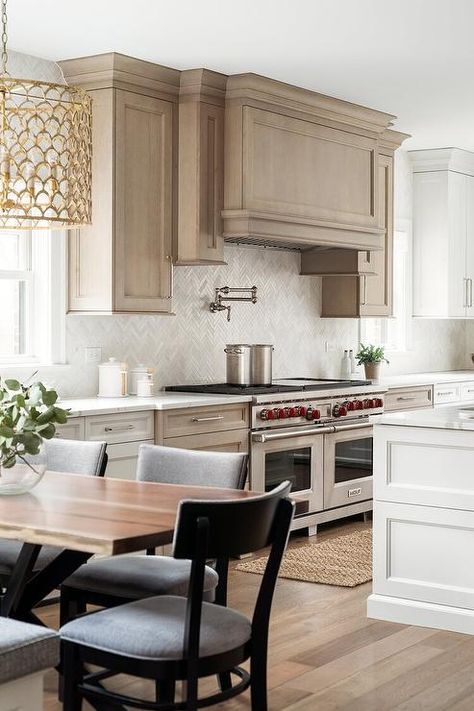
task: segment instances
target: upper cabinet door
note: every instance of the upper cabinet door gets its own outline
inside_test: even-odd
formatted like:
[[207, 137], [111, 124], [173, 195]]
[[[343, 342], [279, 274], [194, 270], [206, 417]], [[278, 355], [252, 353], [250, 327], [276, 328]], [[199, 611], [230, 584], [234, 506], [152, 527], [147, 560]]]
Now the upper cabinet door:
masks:
[[474, 296], [473, 292], [474, 270], [474, 177], [470, 176], [466, 176], [466, 267], [465, 276], [466, 280], [465, 284], [466, 294], [466, 313], [470, 318], [474, 317]]
[[392, 315], [392, 283], [393, 261], [393, 157], [380, 155], [378, 161], [378, 213], [379, 225], [384, 228], [384, 250], [369, 252], [368, 258], [369, 268], [373, 275], [364, 275], [360, 276], [361, 286], [361, 297], [360, 316], [375, 316], [379, 317]]
[[342, 224], [369, 227], [377, 227], [377, 183], [374, 179], [377, 161], [377, 144], [375, 139], [284, 115], [251, 107], [244, 107], [243, 136], [243, 186], [242, 209], [254, 209], [287, 215], [295, 215]]
[[116, 311], [145, 312], [165, 312], [171, 310], [172, 280], [171, 244], [174, 221], [173, 188], [173, 127], [174, 105], [170, 102], [117, 89], [115, 112], [116, 119], [115, 138], [115, 267], [114, 304]]

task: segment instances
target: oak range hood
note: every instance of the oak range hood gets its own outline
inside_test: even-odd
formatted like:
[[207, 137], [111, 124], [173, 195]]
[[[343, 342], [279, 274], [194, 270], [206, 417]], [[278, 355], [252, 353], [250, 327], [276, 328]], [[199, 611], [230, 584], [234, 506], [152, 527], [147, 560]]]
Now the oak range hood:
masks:
[[253, 74], [231, 75], [227, 81], [225, 131], [225, 181], [223, 218], [225, 239], [234, 242], [307, 250], [316, 246], [365, 251], [383, 249], [385, 231], [378, 210], [378, 168], [381, 155], [392, 155], [406, 135], [388, 129], [395, 116]]

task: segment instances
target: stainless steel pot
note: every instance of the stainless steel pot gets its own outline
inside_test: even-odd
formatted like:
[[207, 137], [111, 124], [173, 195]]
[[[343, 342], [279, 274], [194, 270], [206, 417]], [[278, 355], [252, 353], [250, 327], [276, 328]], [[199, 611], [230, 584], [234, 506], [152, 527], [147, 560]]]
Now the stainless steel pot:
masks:
[[267, 386], [272, 384], [272, 353], [274, 349], [273, 345], [265, 344], [255, 344], [251, 346], [251, 373], [250, 371], [252, 385], [261, 386]]
[[251, 346], [248, 344], [227, 344], [224, 350], [226, 354], [226, 382], [230, 385], [236, 385], [247, 386], [251, 384]]

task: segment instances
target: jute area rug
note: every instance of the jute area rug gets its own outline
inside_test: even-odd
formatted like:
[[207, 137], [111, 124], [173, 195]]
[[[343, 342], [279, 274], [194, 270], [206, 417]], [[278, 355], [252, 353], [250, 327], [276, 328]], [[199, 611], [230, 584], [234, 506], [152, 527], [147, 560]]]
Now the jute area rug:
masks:
[[[287, 549], [280, 570], [279, 577], [303, 581], [346, 587], [354, 587], [372, 580], [372, 530], [362, 530], [343, 535], [321, 543], [310, 543], [297, 547]], [[240, 563], [235, 568], [240, 571], [263, 574], [268, 557], [263, 557]]]

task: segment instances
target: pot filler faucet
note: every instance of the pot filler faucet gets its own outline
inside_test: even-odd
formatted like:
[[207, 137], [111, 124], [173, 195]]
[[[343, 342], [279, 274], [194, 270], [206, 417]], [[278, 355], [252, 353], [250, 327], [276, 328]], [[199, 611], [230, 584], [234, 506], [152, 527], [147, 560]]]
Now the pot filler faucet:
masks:
[[[230, 302], [250, 302], [254, 304], [257, 303], [257, 286], [247, 287], [233, 287], [223, 286], [215, 289], [215, 301], [210, 303], [210, 311], [214, 313], [227, 310], [227, 321], [230, 322], [231, 309], [231, 305], [225, 305], [223, 301]], [[227, 296], [231, 293], [247, 293], [247, 296]]]

